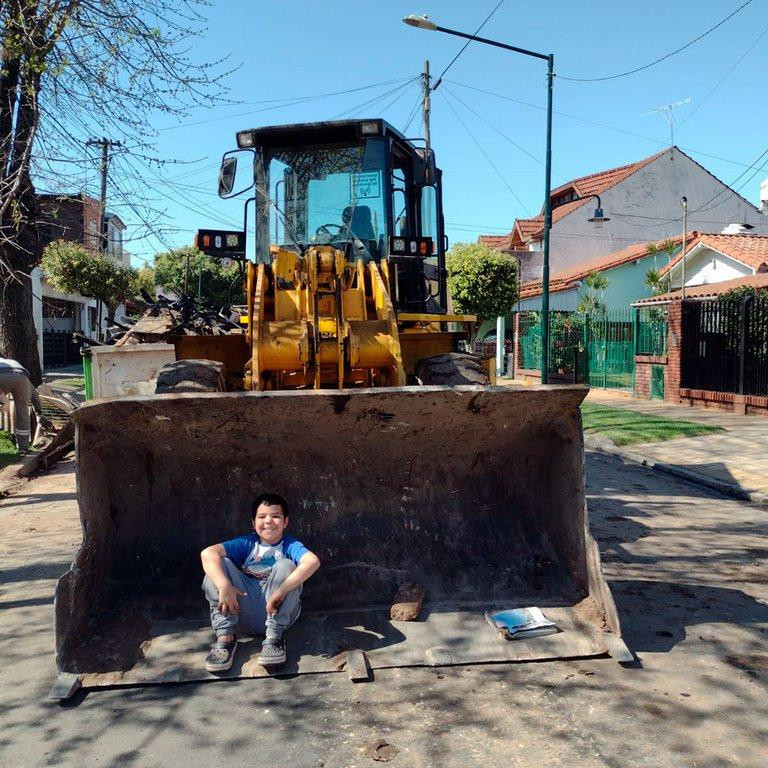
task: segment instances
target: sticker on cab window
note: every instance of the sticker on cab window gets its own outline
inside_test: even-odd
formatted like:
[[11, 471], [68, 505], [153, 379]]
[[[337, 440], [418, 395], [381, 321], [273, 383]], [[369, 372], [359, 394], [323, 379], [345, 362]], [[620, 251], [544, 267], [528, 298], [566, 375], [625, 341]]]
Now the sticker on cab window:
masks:
[[377, 198], [381, 197], [380, 181], [380, 172], [376, 171], [369, 172], [353, 173], [350, 177], [350, 192], [352, 200], [356, 200], [370, 198]]

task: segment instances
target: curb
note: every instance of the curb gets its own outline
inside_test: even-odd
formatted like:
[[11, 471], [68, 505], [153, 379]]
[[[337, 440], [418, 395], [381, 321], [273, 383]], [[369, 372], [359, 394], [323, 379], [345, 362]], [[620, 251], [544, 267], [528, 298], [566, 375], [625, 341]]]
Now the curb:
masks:
[[615, 456], [625, 461], [643, 466], [717, 491], [725, 495], [760, 506], [768, 507], [768, 493], [745, 488], [739, 484], [721, 480], [686, 468], [664, 462], [621, 448], [606, 438], [584, 433], [584, 440], [585, 448]]

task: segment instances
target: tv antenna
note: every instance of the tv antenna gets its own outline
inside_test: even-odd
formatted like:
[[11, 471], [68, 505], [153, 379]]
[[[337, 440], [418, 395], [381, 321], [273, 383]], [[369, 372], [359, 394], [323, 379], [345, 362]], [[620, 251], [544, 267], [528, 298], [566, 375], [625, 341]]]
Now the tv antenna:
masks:
[[663, 115], [667, 121], [670, 129], [670, 146], [674, 146], [674, 134], [675, 122], [674, 111], [675, 109], [692, 101], [692, 97], [689, 97], [669, 104], [663, 105], [644, 114], [647, 115], [658, 113]]

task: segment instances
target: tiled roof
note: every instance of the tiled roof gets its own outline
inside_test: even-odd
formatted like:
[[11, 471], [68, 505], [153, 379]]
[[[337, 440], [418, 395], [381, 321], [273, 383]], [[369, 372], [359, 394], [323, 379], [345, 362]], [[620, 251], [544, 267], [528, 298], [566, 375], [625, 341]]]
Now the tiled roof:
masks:
[[484, 244], [494, 249], [500, 249], [506, 244], [508, 244], [509, 238], [509, 234], [505, 235], [480, 235], [478, 238], [478, 244]]
[[[768, 273], [759, 273], [759, 274], [744, 276], [726, 281], [690, 287], [686, 287], [685, 294], [686, 298], [706, 298], [715, 297], [741, 287], [753, 287], [759, 290], [768, 290]], [[633, 302], [633, 306], [643, 306], [662, 303], [667, 303], [681, 299], [681, 290], [676, 290], [660, 295], [646, 298]]]
[[[758, 271], [768, 269], [768, 236], [761, 235], [736, 234], [732, 235], [702, 233], [688, 243], [686, 247], [686, 254], [690, 253], [698, 244], [703, 244]], [[661, 275], [666, 274], [682, 260], [682, 253], [660, 271]]]
[[[575, 179], [552, 190], [550, 198], [555, 198], [559, 195], [572, 189], [575, 195], [582, 197], [594, 194], [600, 195], [637, 171], [650, 163], [669, 150], [667, 149], [634, 163], [599, 172]], [[544, 216], [540, 215], [526, 219], [516, 219], [512, 234], [518, 229], [520, 238], [525, 241], [540, 239], [542, 235]], [[554, 209], [552, 215], [553, 224], [591, 200], [594, 204], [594, 198], [588, 198], [583, 200], [576, 200], [559, 206]]]
[[[582, 280], [593, 272], [601, 272], [636, 261], [649, 255], [649, 243], [637, 243], [623, 249], [589, 261], [583, 262], [576, 266], [550, 275], [550, 293], [576, 288], [578, 281]], [[520, 298], [528, 298], [541, 295], [542, 283], [541, 279], [522, 283], [520, 287]], [[682, 236], [655, 241], [655, 245], [661, 249], [671, 239], [677, 245], [681, 244]], [[690, 236], [695, 237], [698, 233], [692, 232]]]

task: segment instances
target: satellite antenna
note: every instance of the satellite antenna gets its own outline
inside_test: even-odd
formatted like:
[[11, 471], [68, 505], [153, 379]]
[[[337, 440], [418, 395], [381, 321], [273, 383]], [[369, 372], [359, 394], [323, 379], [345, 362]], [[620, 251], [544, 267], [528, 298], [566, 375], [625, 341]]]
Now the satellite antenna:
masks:
[[656, 113], [663, 114], [667, 121], [670, 129], [670, 146], [674, 146], [674, 130], [675, 124], [674, 111], [675, 109], [692, 101], [692, 97], [690, 97], [668, 104], [661, 106], [646, 113], [643, 115], [648, 115]]

